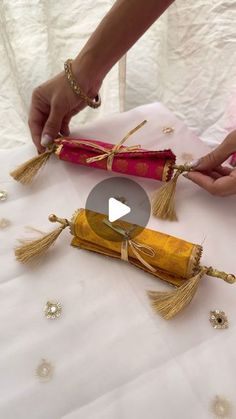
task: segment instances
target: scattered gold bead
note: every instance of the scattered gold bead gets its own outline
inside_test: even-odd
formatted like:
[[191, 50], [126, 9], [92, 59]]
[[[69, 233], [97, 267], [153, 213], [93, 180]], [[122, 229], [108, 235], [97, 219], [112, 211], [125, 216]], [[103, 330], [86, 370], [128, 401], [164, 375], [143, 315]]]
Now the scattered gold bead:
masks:
[[209, 320], [213, 328], [218, 329], [224, 329], [228, 328], [228, 321], [227, 316], [226, 316], [224, 311], [214, 310], [215, 311], [210, 311], [210, 315]]
[[10, 226], [11, 222], [7, 219], [3, 218], [1, 219], [0, 220], [0, 229], [4, 229]]
[[36, 375], [41, 380], [39, 381], [46, 382], [52, 379], [53, 373], [54, 368], [53, 367], [49, 362], [44, 359], [43, 358], [41, 362], [39, 365], [36, 370]]
[[174, 128], [172, 127], [163, 127], [162, 130], [163, 133], [166, 134], [170, 134], [174, 132]]
[[230, 419], [232, 416], [232, 406], [230, 402], [225, 398], [218, 396], [216, 396], [212, 403], [211, 409], [213, 413], [217, 419], [223, 418], [224, 419]]
[[55, 319], [60, 317], [62, 311], [62, 307], [60, 303], [58, 302], [52, 301], [48, 301], [45, 306], [44, 308], [44, 312], [45, 316], [49, 319]]

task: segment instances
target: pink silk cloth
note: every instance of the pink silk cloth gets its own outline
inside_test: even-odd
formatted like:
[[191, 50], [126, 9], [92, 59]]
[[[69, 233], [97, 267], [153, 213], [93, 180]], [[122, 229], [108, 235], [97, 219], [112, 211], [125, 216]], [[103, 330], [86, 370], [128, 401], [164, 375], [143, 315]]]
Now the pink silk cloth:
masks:
[[[131, 149], [131, 147], [121, 146], [118, 151], [114, 156], [112, 163], [112, 171], [120, 173], [154, 179], [164, 181], [170, 180], [173, 174], [176, 157], [171, 150], [153, 151], [149, 151], [141, 148]], [[114, 144], [112, 144], [96, 140], [68, 138], [63, 137], [56, 140], [55, 141], [57, 148], [55, 152], [59, 159], [81, 165], [107, 170], [107, 156], [99, 161], [87, 162], [87, 159], [96, 157], [111, 151], [114, 147]], [[103, 149], [106, 151], [101, 151]]]

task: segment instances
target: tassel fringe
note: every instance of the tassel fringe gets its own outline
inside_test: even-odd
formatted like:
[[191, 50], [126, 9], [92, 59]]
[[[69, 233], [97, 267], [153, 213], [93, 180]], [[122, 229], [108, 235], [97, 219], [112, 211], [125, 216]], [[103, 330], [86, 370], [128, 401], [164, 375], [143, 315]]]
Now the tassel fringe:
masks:
[[151, 301], [152, 306], [155, 312], [159, 313], [164, 319], [170, 319], [176, 315], [182, 310], [190, 303], [194, 296], [198, 288], [200, 281], [203, 276], [205, 272], [205, 268], [202, 268], [195, 276], [188, 280], [181, 286], [173, 291], [168, 292], [164, 292], [148, 291], [148, 295]]
[[183, 172], [191, 170], [190, 166], [184, 165], [179, 166], [175, 166], [176, 171], [173, 178], [165, 184], [153, 195], [152, 202], [152, 209], [153, 215], [161, 219], [166, 220], [173, 221], [177, 221], [177, 217], [175, 207], [175, 197], [177, 181], [179, 177]]
[[38, 257], [39, 257], [45, 253], [52, 245], [56, 240], [62, 231], [63, 229], [60, 227], [55, 230], [48, 234], [47, 234], [41, 238], [32, 241], [26, 242], [26, 241], [19, 247], [15, 249], [15, 253], [16, 259], [22, 263], [27, 263]]
[[171, 180], [165, 184], [153, 195], [152, 202], [152, 211], [155, 216], [159, 218], [164, 220], [177, 221], [177, 217], [175, 207], [175, 198], [176, 186], [178, 178], [181, 172], [177, 172]]
[[39, 171], [46, 163], [54, 151], [54, 148], [51, 149], [29, 160], [18, 167], [9, 174], [17, 181], [25, 185], [30, 184]]
[[185, 281], [183, 285], [173, 291], [168, 292], [164, 292], [148, 291], [148, 295], [151, 301], [152, 306], [155, 312], [160, 314], [164, 319], [170, 319], [176, 315], [182, 310], [190, 303], [194, 296], [198, 288], [200, 282], [204, 274], [217, 278], [219, 278], [230, 284], [234, 284], [236, 281], [235, 275], [226, 273], [210, 267], [203, 266], [196, 275], [189, 279]]
[[52, 246], [57, 239], [61, 233], [69, 224], [69, 220], [59, 218], [53, 214], [48, 217], [51, 222], [58, 222], [62, 225], [50, 233], [44, 235], [40, 238], [35, 240], [29, 241], [20, 241], [22, 245], [15, 249], [15, 255], [17, 260], [22, 263], [27, 263], [45, 254], [48, 249]]

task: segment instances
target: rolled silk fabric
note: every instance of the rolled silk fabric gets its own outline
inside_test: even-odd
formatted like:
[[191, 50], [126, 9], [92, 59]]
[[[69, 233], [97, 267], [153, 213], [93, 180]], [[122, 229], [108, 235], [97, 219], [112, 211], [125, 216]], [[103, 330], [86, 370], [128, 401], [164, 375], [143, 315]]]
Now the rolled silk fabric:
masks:
[[[161, 279], [178, 287], [199, 272], [202, 249], [200, 245], [190, 243], [181, 239], [149, 229], [141, 229], [137, 225], [138, 233], [131, 241], [137, 244], [138, 254], [142, 256], [142, 259], [155, 269], [155, 272], [150, 270], [142, 261], [140, 261], [134, 253], [132, 245], [127, 245], [128, 257], [128, 262], [152, 274]], [[103, 222], [107, 218], [105, 215], [91, 211], [80, 209], [75, 214], [70, 224], [73, 237], [71, 245], [116, 258], [121, 259], [122, 247], [122, 236], [120, 241], [113, 241], [119, 239], [119, 234]], [[129, 231], [132, 225], [124, 221], [119, 220], [112, 224], [119, 227], [125, 231]], [[91, 227], [92, 223], [96, 224], [96, 234]], [[97, 235], [100, 228], [102, 232], [102, 236]], [[146, 253], [145, 249], [152, 249], [152, 255], [148, 250]], [[90, 213], [88, 218], [88, 212]]]
[[81, 209], [76, 211], [71, 221], [65, 218], [60, 218], [52, 213], [49, 217], [49, 221], [61, 224], [57, 228], [35, 240], [25, 242], [21, 240], [21, 245], [15, 249], [15, 254], [18, 261], [26, 263], [44, 254], [55, 242], [65, 228], [70, 228], [73, 238], [71, 244], [77, 247], [95, 252], [125, 261], [171, 284], [175, 287], [173, 291], [148, 291], [148, 295], [156, 312], [166, 319], [172, 318], [189, 304], [197, 291], [200, 282], [204, 275], [220, 278], [230, 284], [235, 283], [236, 277], [232, 274], [228, 274], [211, 267], [201, 266], [200, 262], [202, 247], [178, 238], [135, 225], [119, 220], [114, 223], [110, 223], [106, 215], [92, 211]]
[[[55, 140], [56, 147], [55, 154], [61, 160], [67, 161], [72, 163], [116, 172], [124, 174], [144, 177], [162, 181], [169, 181], [173, 174], [176, 157], [171, 150], [155, 151], [149, 151], [136, 146], [127, 147], [121, 145], [117, 151], [113, 154], [111, 152], [116, 146], [113, 144], [95, 140], [68, 138], [63, 138]], [[108, 164], [111, 156], [112, 155], [112, 161], [110, 161], [110, 169]], [[100, 159], [96, 160], [99, 155]]]

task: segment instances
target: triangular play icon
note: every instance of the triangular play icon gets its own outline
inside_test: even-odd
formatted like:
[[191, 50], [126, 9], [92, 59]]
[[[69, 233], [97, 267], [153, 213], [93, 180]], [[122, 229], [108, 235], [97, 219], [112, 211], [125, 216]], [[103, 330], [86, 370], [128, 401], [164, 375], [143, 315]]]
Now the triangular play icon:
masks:
[[109, 198], [108, 209], [108, 218], [110, 222], [113, 222], [121, 218], [125, 215], [131, 212], [131, 208], [118, 200], [114, 198]]

